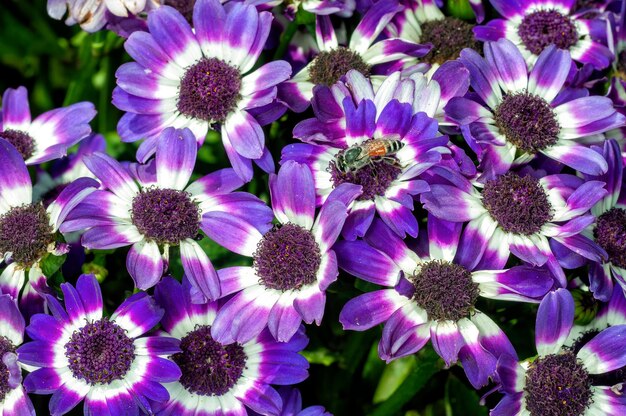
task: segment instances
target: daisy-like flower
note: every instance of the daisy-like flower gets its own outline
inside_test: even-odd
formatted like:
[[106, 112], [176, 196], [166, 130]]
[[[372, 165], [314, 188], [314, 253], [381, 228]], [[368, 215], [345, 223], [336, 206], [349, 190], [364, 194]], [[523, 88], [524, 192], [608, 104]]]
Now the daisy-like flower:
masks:
[[308, 377], [308, 361], [298, 353], [305, 347], [308, 341], [301, 326], [289, 342], [276, 342], [267, 330], [247, 342], [235, 342], [221, 343], [212, 337], [211, 329], [220, 307], [218, 303], [193, 304], [185, 287], [171, 278], [164, 278], [155, 291], [155, 299], [166, 310], [162, 322], [165, 337], [180, 339], [180, 351], [170, 357], [183, 371], [180, 380], [164, 384], [170, 395], [169, 401], [154, 408], [157, 416], [206, 414], [213, 415], [245, 415], [252, 411], [265, 415], [281, 415], [284, 404], [280, 395], [270, 384], [289, 385], [301, 382]]
[[[331, 412], [327, 412], [322, 406], [310, 406], [303, 409], [301, 392], [297, 388], [287, 387], [282, 387], [277, 390], [283, 401], [283, 407], [278, 416], [332, 416]], [[257, 415], [253, 413], [253, 416]]]
[[617, 381], [614, 372], [626, 365], [626, 351], [623, 347], [623, 341], [626, 336], [626, 325], [613, 326], [602, 331], [583, 345], [578, 345], [573, 348], [564, 348], [563, 344], [572, 328], [574, 313], [574, 303], [568, 291], [564, 289], [559, 289], [546, 295], [538, 310], [535, 339], [538, 357], [518, 363], [516, 356], [504, 354], [498, 361], [497, 372], [500, 383], [500, 391], [504, 396], [498, 405], [489, 414], [493, 416], [555, 416], [559, 415], [578, 416], [593, 416], [597, 415], [618, 416], [626, 414], [626, 401], [622, 395], [623, 377]]
[[101, 30], [109, 22], [109, 16], [119, 19], [128, 17], [131, 15], [136, 15], [158, 4], [158, 0], [48, 0], [47, 5], [47, 9], [49, 16], [60, 21], [67, 14], [65, 22], [68, 26], [79, 24], [82, 29], [88, 32], [95, 32]]
[[532, 71], [528, 73], [526, 61], [516, 46], [506, 39], [502, 39], [497, 42], [486, 42], [484, 49], [485, 59], [473, 50], [463, 50], [460, 60], [470, 71], [470, 83], [482, 102], [468, 98], [453, 98], [445, 109], [447, 116], [459, 124], [468, 143], [478, 146], [483, 150], [479, 151], [485, 179], [508, 171], [511, 167], [527, 163], [537, 155], [541, 154], [587, 174], [601, 174], [607, 170], [606, 161], [596, 152], [582, 144], [585, 140], [624, 124], [626, 120], [624, 116], [616, 112], [610, 99], [598, 96], [575, 96], [562, 89], [572, 64], [569, 52], [550, 46], [541, 53]]
[[24, 335], [25, 321], [13, 299], [8, 295], [4, 294], [0, 294], [0, 407], [4, 414], [22, 416], [35, 415], [35, 410], [22, 385], [22, 379], [21, 368], [17, 360], [17, 356], [15, 352], [16, 348], [22, 344]]
[[141, 337], [159, 323], [164, 312], [146, 292], [136, 293], [124, 301], [110, 317], [104, 316], [102, 293], [94, 275], [80, 275], [75, 287], [68, 283], [61, 284], [65, 309], [53, 295], [45, 295], [52, 315], [38, 314], [32, 317], [26, 332], [32, 340], [17, 349], [19, 363], [37, 368], [25, 377], [24, 386], [29, 393], [42, 394], [53, 394], [50, 400], [49, 409], [52, 415], [66, 414], [84, 399], [85, 414], [139, 414], [140, 409], [150, 413], [149, 399], [155, 402], [166, 402], [170, 396], [161, 383], [172, 382], [179, 379], [181, 372], [175, 363], [162, 357], [180, 352], [178, 339], [166, 337]]
[[[346, 76], [346, 82], [337, 84], [332, 87], [316, 87], [313, 105], [316, 117], [299, 123], [294, 130], [294, 135], [309, 143], [287, 145], [282, 152], [282, 160], [294, 160], [308, 165], [314, 177], [318, 205], [322, 204], [333, 189], [342, 184], [349, 183], [362, 186], [364, 192], [349, 206], [349, 215], [343, 231], [344, 237], [353, 240], [366, 232], [376, 213], [400, 236], [407, 234], [417, 236], [418, 224], [413, 214], [413, 196], [428, 190], [428, 185], [417, 177], [441, 159], [441, 153], [447, 153], [448, 137], [438, 134], [438, 123], [433, 118], [442, 99], [439, 83], [427, 80], [422, 74], [402, 79], [399, 73], [394, 73], [382, 84], [375, 95], [371, 83], [359, 72], [352, 70]], [[360, 151], [368, 154], [369, 146], [387, 146], [383, 161], [375, 157], [369, 162], [355, 169], [344, 169], [341, 162], [351, 152]], [[449, 73], [463, 77], [464, 72], [461, 67]], [[451, 86], [445, 93], [453, 91]]]
[[519, 259], [536, 266], [547, 266], [563, 288], [567, 282], [559, 261], [560, 250], [553, 250], [553, 241], [557, 242], [591, 261], [598, 261], [607, 254], [590, 239], [581, 234], [584, 229], [595, 221], [594, 216], [588, 213], [592, 206], [607, 194], [604, 183], [599, 181], [586, 181], [573, 175], [561, 174], [543, 176], [539, 173], [526, 175], [510, 172], [488, 181], [484, 184], [472, 183], [456, 172], [442, 168], [437, 168], [428, 192], [420, 196], [426, 210], [439, 218], [456, 223], [468, 222], [464, 230], [463, 238], [471, 249], [463, 254], [469, 258], [472, 264], [487, 260], [496, 268], [503, 268], [512, 252]]
[[83, 247], [91, 249], [109, 249], [132, 245], [126, 263], [128, 271], [138, 288], [144, 290], [154, 286], [167, 268], [170, 246], [179, 245], [183, 267], [195, 290], [204, 297], [213, 300], [220, 298], [220, 287], [217, 275], [207, 255], [195, 240], [201, 229], [211, 235], [216, 233], [222, 222], [237, 222], [236, 217], [247, 211], [264, 231], [273, 218], [271, 212], [260, 199], [248, 193], [231, 193], [243, 183], [232, 169], [224, 169], [205, 176], [188, 185], [196, 161], [197, 147], [195, 138], [189, 129], [179, 130], [167, 128], [159, 138], [155, 161], [147, 165], [135, 166], [133, 176], [117, 161], [102, 153], [95, 153], [85, 159], [85, 164], [102, 183], [105, 188], [92, 193], [71, 215], [61, 231], [86, 230], [81, 239]]
[[273, 171], [273, 162], [265, 144], [265, 138], [261, 125], [274, 121], [284, 112], [284, 107], [276, 102], [277, 84], [289, 78], [292, 69], [286, 61], [273, 61], [250, 73], [264, 47], [270, 30], [272, 15], [268, 12], [258, 12], [253, 6], [232, 1], [226, 9], [218, 0], [197, 0], [193, 14], [194, 30], [179, 12], [166, 5], [148, 14], [148, 32], [134, 32], [125, 43], [126, 50], [135, 61], [121, 65], [116, 74], [118, 84], [113, 93], [113, 103], [126, 113], [118, 123], [118, 131], [124, 142], [148, 138], [140, 146], [137, 156], [142, 163], [155, 151], [158, 134], [167, 127], [190, 128], [201, 145], [209, 129], [216, 124], [221, 126], [222, 140], [231, 164], [241, 178], [248, 181], [252, 178], [252, 159], [265, 171]]
[[[46, 279], [39, 264], [49, 255], [60, 256], [68, 250], [57, 231], [64, 222], [68, 214], [77, 204], [98, 187], [98, 182], [89, 178], [81, 178], [71, 183], [46, 207], [40, 202], [33, 201], [32, 186], [28, 170], [20, 153], [6, 140], [0, 139], [0, 257], [3, 261], [4, 270], [0, 276], [0, 290], [17, 300], [23, 288], [21, 299], [24, 312], [31, 309], [28, 305], [42, 299], [34, 290], [43, 291], [46, 287]], [[24, 284], [28, 272], [28, 281]]]
[[396, 0], [382, 0], [367, 11], [352, 34], [347, 47], [339, 45], [336, 33], [329, 16], [316, 16], [316, 39], [318, 54], [311, 62], [289, 80], [279, 85], [279, 98], [289, 106], [293, 111], [302, 112], [309, 106], [313, 93], [314, 86], [319, 85], [332, 86], [350, 70], [356, 70], [366, 76], [375, 78], [382, 82], [386, 73], [378, 70], [385, 71], [387, 66], [408, 57], [419, 57], [425, 55], [430, 47], [399, 38], [389, 38], [377, 42], [378, 37], [386, 26], [396, 14], [404, 8]]
[[17, 149], [28, 165], [43, 163], [66, 155], [68, 148], [74, 145], [91, 133], [90, 121], [95, 117], [96, 111], [93, 104], [88, 102], [81, 102], [69, 106], [48, 111], [32, 120], [27, 94], [26, 87], [20, 87], [16, 89], [8, 89], [3, 93], [2, 102], [0, 132], [0, 138], [5, 139]]
[[320, 324], [324, 313], [326, 298], [325, 292], [329, 285], [336, 280], [338, 272], [335, 254], [332, 247], [338, 237], [347, 215], [346, 208], [359, 194], [360, 187], [348, 184], [341, 185], [329, 196], [316, 218], [315, 192], [312, 174], [307, 166], [289, 160], [281, 168], [277, 175], [271, 174], [269, 183], [273, 210], [278, 222], [273, 228], [265, 232], [258, 231], [252, 227], [233, 227], [208, 236], [237, 254], [253, 257], [253, 267], [233, 267], [222, 269], [218, 273], [222, 287], [222, 297], [237, 292], [220, 310], [211, 329], [212, 337], [223, 344], [235, 342], [244, 343], [254, 338], [267, 326], [276, 340], [286, 343], [297, 332], [301, 322]]
[[536, 302], [553, 286], [549, 271], [525, 266], [495, 271], [476, 268], [464, 254], [472, 250], [460, 239], [461, 224], [449, 223], [430, 216], [428, 220], [428, 234], [424, 252], [416, 253], [379, 221], [374, 222], [364, 241], [340, 241], [335, 246], [340, 267], [359, 278], [388, 288], [367, 293], [351, 300], [345, 305], [340, 315], [340, 321], [345, 329], [363, 331], [385, 322], [378, 350], [379, 356], [387, 362], [417, 352], [430, 340], [435, 350], [448, 365], [460, 360], [471, 383], [477, 388], [485, 384], [494, 371], [497, 358], [503, 353], [510, 353], [514, 350], [505, 335], [491, 318], [474, 307], [479, 297]]
[[491, 4], [505, 19], [493, 19], [483, 26], [479, 26], [474, 29], [477, 39], [484, 41], [495, 41], [502, 38], [508, 39], [518, 47], [525, 59], [531, 66], [535, 64], [542, 52], [551, 45], [570, 52], [572, 59], [578, 62], [591, 64], [597, 69], [604, 69], [610, 65], [613, 55], [606, 45], [607, 29], [606, 22], [601, 19], [586, 19], [581, 15], [571, 14], [574, 0], [538, 0], [531, 2], [519, 0], [491, 0]]

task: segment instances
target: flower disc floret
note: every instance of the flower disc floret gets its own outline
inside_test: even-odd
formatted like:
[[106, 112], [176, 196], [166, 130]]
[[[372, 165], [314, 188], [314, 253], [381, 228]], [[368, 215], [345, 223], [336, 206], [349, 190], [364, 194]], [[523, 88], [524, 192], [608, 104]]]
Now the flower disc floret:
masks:
[[422, 33], [420, 39], [420, 43], [431, 43], [433, 46], [430, 52], [421, 59], [432, 64], [442, 64], [447, 61], [457, 59], [463, 49], [468, 48], [478, 50], [480, 46], [479, 42], [475, 40], [473, 30], [473, 25], [457, 18], [447, 16], [441, 20], [425, 21], [421, 26]]
[[321, 263], [321, 254], [319, 246], [311, 232], [297, 225], [289, 223], [282, 225], [278, 225], [266, 233], [260, 242], [254, 255], [254, 266], [261, 282], [268, 288], [282, 291], [297, 290], [316, 281], [317, 273]]
[[489, 213], [498, 223], [504, 231], [516, 234], [530, 235], [540, 231], [541, 227], [553, 218], [553, 209], [544, 190], [537, 179], [530, 176], [522, 176], [509, 172], [493, 180], [488, 181], [485, 185], [482, 193], [483, 203]]
[[313, 62], [309, 71], [311, 81], [317, 85], [333, 86], [343, 76], [350, 70], [354, 69], [358, 71], [366, 77], [370, 75], [370, 67], [365, 62], [361, 56], [356, 52], [344, 47], [339, 47], [329, 51], [323, 51], [319, 53]]
[[51, 225], [49, 216], [42, 204], [30, 204], [17, 207], [15, 207], [0, 217], [0, 253], [4, 253], [11, 252], [13, 261], [22, 266], [29, 267], [46, 254], [49, 245], [54, 242], [53, 230]]
[[65, 354], [68, 360], [70, 369], [74, 377], [85, 380], [89, 385], [108, 384], [115, 380], [120, 380], [127, 374], [135, 358], [133, 340], [128, 337], [124, 329], [106, 317], [96, 321], [90, 322], [74, 332], [65, 346]]
[[7, 130], [0, 132], [0, 137], [6, 140], [14, 146], [21, 155], [24, 160], [29, 159], [33, 154], [35, 150], [35, 143], [33, 139], [29, 134], [19, 130], [7, 129]]
[[590, 375], [572, 351], [561, 354], [540, 357], [531, 364], [526, 374], [526, 384], [524, 390], [526, 394], [526, 408], [532, 416], [582, 416], [590, 404], [592, 395]]
[[568, 49], [578, 42], [578, 33], [575, 25], [569, 17], [555, 10], [540, 10], [529, 14], [524, 17], [518, 29], [518, 34], [526, 48], [535, 55], [539, 55], [547, 46], [553, 44], [560, 49]]
[[177, 108], [181, 113], [190, 117], [211, 122], [223, 122], [227, 116], [236, 106], [241, 97], [240, 92], [242, 84], [240, 71], [236, 68], [217, 58], [204, 58], [188, 68], [181, 80]]
[[[4, 363], [0, 360], [0, 403], [2, 403], [5, 397], [12, 389], [12, 388], [9, 384], [10, 371]], [[0, 336], [0, 358], [1, 358], [8, 352], [15, 353], [15, 348], [11, 341], [7, 337]]]
[[161, 244], [176, 244], [188, 238], [193, 238], [198, 234], [200, 219], [200, 212], [198, 206], [192, 201], [189, 193], [182, 191], [171, 189], [152, 188], [139, 193], [133, 200], [131, 216], [133, 223], [144, 236]]
[[196, 328], [181, 339], [180, 347], [182, 351], [172, 356], [172, 360], [181, 368], [182, 374], [180, 382], [190, 393], [208, 396], [220, 396], [226, 393], [235, 385], [242, 375], [247, 359], [243, 346], [237, 343], [223, 345], [213, 339], [210, 333], [210, 326], [209, 325], [196, 326]]
[[542, 98], [536, 95], [523, 92], [507, 95], [495, 111], [495, 117], [496, 125], [509, 142], [513, 144], [521, 150], [533, 154], [557, 143], [560, 127], [552, 107]]
[[601, 215], [597, 220], [597, 224], [594, 232], [594, 236], [597, 243], [608, 253], [610, 261], [619, 267], [626, 268], [626, 210], [619, 208], [614, 208]]
[[429, 320], [449, 320], [456, 321], [468, 316], [473, 309], [479, 294], [478, 284], [474, 283], [470, 273], [464, 266], [441, 260], [432, 260], [421, 265], [414, 276], [409, 277], [415, 288], [413, 300], [427, 312]]

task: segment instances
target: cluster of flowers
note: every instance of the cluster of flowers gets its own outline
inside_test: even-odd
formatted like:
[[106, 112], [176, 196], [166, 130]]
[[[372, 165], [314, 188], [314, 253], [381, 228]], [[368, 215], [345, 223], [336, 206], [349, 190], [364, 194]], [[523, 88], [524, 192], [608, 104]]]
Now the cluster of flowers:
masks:
[[[89, 124], [97, 113], [91, 103], [79, 103], [31, 118], [26, 88], [9, 89], [3, 94], [0, 132], [0, 414], [27, 415], [36, 413], [27, 393], [50, 394], [49, 413], [60, 416], [84, 401], [85, 414], [328, 415], [320, 405], [303, 409], [300, 393], [292, 387], [308, 377], [308, 362], [300, 353], [308, 343], [303, 324], [322, 324], [328, 288], [342, 271], [384, 288], [355, 297], [344, 306], [339, 319], [346, 330], [363, 331], [384, 323], [378, 354], [386, 362], [418, 352], [428, 341], [448, 366], [459, 362], [475, 389], [493, 383], [503, 396], [492, 415], [626, 415], [626, 398], [622, 392], [626, 362], [626, 193], [622, 192], [626, 134], [626, 1], [490, 0], [500, 17], [486, 22], [484, 4], [472, 0], [478, 26], [443, 14], [435, 0], [306, 0], [189, 1], [121, 0], [87, 1], [48, 0], [49, 14], [92, 32], [106, 27], [128, 38], [123, 46], [133, 60], [117, 68], [113, 104], [125, 112], [117, 127], [122, 142], [140, 141], [136, 162], [121, 163], [106, 154], [103, 136], [93, 134]], [[107, 250], [128, 246], [126, 266], [137, 290], [111, 314], [105, 314], [101, 289], [95, 275], [82, 274], [74, 284], [62, 283], [59, 290], [48, 281], [70, 250]], [[493, 318], [475, 308], [480, 297], [539, 304], [536, 323], [537, 357], [520, 362], [513, 346]], [[282, 148], [278, 174], [262, 127], [310, 108], [313, 116], [296, 124], [292, 136], [300, 142]], [[198, 152], [209, 130], [218, 129], [231, 166], [192, 180]], [[299, 8], [314, 14], [314, 35], [296, 30], [283, 55], [258, 67], [259, 56], [272, 45], [271, 32], [285, 33], [297, 27]], [[197, 240], [205, 236], [232, 252], [251, 258], [250, 265], [216, 269]], [[236, 190], [254, 178], [254, 164], [269, 174], [270, 206], [253, 194]], [[185, 276], [169, 276], [170, 252], [180, 256]], [[342, 23], [361, 15], [347, 42]], [[34, 187], [28, 168], [37, 170]], [[78, 150], [66, 157], [67, 150], [78, 143]]]

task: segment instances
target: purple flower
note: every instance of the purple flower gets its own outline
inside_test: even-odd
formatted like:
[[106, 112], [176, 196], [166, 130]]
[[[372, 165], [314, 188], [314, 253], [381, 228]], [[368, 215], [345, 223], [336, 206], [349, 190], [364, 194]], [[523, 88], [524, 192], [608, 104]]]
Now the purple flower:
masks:
[[179, 338], [181, 351], [169, 357], [182, 369], [180, 380], [164, 384], [172, 399], [155, 407], [155, 415], [232, 414], [245, 415], [249, 409], [264, 415], [282, 415], [283, 399], [270, 384], [285, 385], [299, 383], [308, 377], [308, 361], [298, 353], [305, 347], [308, 341], [301, 326], [289, 342], [281, 343], [274, 340], [267, 330], [246, 342], [220, 342], [212, 337], [211, 329], [220, 307], [217, 302], [195, 304], [190, 300], [188, 288], [171, 278], [165, 278], [155, 289], [155, 299], [165, 310], [162, 322], [165, 337]]
[[520, 259], [536, 266], [546, 265], [552, 272], [562, 288], [566, 286], [566, 280], [561, 264], [561, 251], [555, 248], [554, 242], [564, 245], [587, 259], [598, 261], [607, 254], [591, 240], [580, 233], [596, 219], [587, 212], [597, 202], [607, 194], [604, 183], [599, 181], [586, 181], [573, 175], [560, 174], [543, 176], [539, 173], [525, 175], [511, 172], [499, 176], [482, 184], [474, 184], [456, 172], [437, 167], [430, 185], [430, 192], [420, 195], [425, 209], [441, 219], [458, 223], [469, 222], [464, 230], [463, 239], [471, 249], [463, 254], [473, 265], [481, 261], [490, 265], [489, 269], [499, 269], [504, 266], [512, 253]]
[[150, 413], [149, 399], [155, 402], [166, 402], [170, 395], [161, 384], [178, 380], [182, 373], [176, 364], [162, 356], [167, 356], [180, 352], [178, 339], [166, 337], [141, 337], [160, 321], [163, 313], [152, 298], [143, 292], [132, 295], [121, 304], [110, 317], [103, 316], [103, 299], [98, 283], [93, 275], [82, 275], [78, 279], [75, 287], [67, 283], [62, 284], [65, 310], [53, 295], [45, 295], [52, 315], [38, 314], [32, 317], [26, 331], [32, 340], [18, 348], [17, 352], [20, 363], [37, 368], [24, 379], [24, 386], [29, 393], [42, 394], [52, 394], [49, 407], [51, 415], [61, 415], [67, 413], [84, 399], [85, 414], [138, 414], [140, 409]]
[[17, 360], [15, 349], [22, 344], [23, 340], [25, 324], [24, 319], [20, 313], [16, 304], [10, 296], [5, 294], [0, 294], [0, 408], [8, 415], [35, 415], [35, 410], [22, 385], [22, 370]]
[[535, 64], [540, 54], [553, 45], [557, 48], [569, 51], [573, 60], [578, 62], [591, 64], [597, 69], [603, 69], [609, 66], [613, 57], [612, 53], [605, 45], [607, 37], [606, 22], [600, 19], [586, 19], [579, 15], [571, 15], [574, 1], [565, 1], [555, 2], [551, 0], [539, 0], [532, 2], [517, 0], [491, 0], [491, 4], [506, 19], [493, 19], [483, 26], [479, 26], [474, 29], [477, 39], [484, 41], [496, 41], [502, 38], [506, 38], [519, 47], [523, 56], [531, 66]]
[[130, 18], [142, 12], [147, 11], [154, 7], [158, 4], [158, 0], [52, 0], [48, 0], [47, 5], [48, 14], [53, 18], [58, 20], [62, 19], [67, 11], [68, 16], [65, 22], [68, 26], [76, 24], [79, 24], [82, 29], [88, 32], [95, 32], [100, 30], [112, 20], [120, 21], [123, 18]]
[[272, 15], [268, 12], [257, 12], [253, 6], [232, 1], [226, 9], [216, 0], [197, 0], [193, 12], [194, 31], [180, 13], [171, 7], [164, 6], [148, 14], [148, 27], [151, 33], [139, 32], [133, 33], [125, 44], [126, 51], [137, 61], [123, 64], [116, 73], [118, 86], [113, 93], [113, 103], [126, 113], [118, 123], [118, 132], [124, 141], [134, 141], [145, 138], [138, 151], [138, 159], [144, 163], [155, 150], [158, 135], [166, 127], [189, 128], [201, 145], [210, 127], [216, 124], [221, 126], [223, 144], [233, 167], [239, 176], [247, 182], [252, 178], [252, 159], [265, 171], [273, 172], [273, 162], [265, 143], [265, 138], [261, 125], [273, 121], [283, 113], [284, 107], [275, 102], [277, 84], [289, 78], [292, 68], [284, 61], [273, 61], [248, 74], [262, 51], [270, 30]]
[[542, 52], [532, 70], [528, 73], [526, 61], [516, 46], [506, 39], [486, 43], [484, 50], [486, 60], [473, 50], [463, 50], [460, 60], [470, 71], [470, 82], [478, 97], [453, 98], [445, 109], [447, 116], [461, 126], [465, 138], [473, 148], [477, 148], [485, 178], [504, 173], [512, 167], [524, 164], [541, 154], [583, 173], [598, 175], [606, 171], [607, 165], [601, 155], [584, 145], [584, 140], [624, 124], [626, 118], [616, 112], [610, 99], [598, 96], [579, 96], [566, 89], [562, 89], [572, 65], [569, 52], [550, 46]]
[[423, 56], [428, 52], [429, 47], [399, 38], [390, 38], [376, 42], [377, 38], [396, 13], [403, 9], [396, 0], [381, 0], [365, 14], [351, 36], [348, 47], [340, 46], [329, 16], [317, 16], [316, 25], [316, 41], [319, 52], [315, 59], [288, 81], [279, 85], [279, 98], [293, 110], [297, 112], [302, 112], [308, 107], [313, 95], [313, 89], [315, 85], [324, 85], [329, 87], [334, 84], [351, 69], [357, 70], [367, 77], [371, 76], [382, 82], [384, 78], [379, 70], [389, 63], [402, 62], [407, 58]]
[[16, 89], [8, 89], [3, 93], [1, 110], [2, 118], [0, 125], [0, 138], [5, 139], [17, 149], [28, 165], [37, 164], [65, 156], [68, 148], [76, 144], [92, 132], [89, 123], [97, 113], [92, 103], [86, 102], [77, 103], [69, 106], [48, 111], [31, 120], [31, 116], [26, 88], [20, 87]]
[[63, 227], [63, 231], [87, 230], [82, 237], [82, 243], [85, 248], [107, 249], [133, 245], [127, 257], [127, 268], [137, 287], [144, 290], [157, 284], [167, 267], [170, 246], [179, 245], [183, 267], [201, 301], [214, 300], [220, 297], [220, 286], [217, 275], [207, 255], [195, 239], [201, 229], [211, 236], [216, 233], [221, 233], [220, 227], [222, 223], [238, 222], [238, 217], [251, 216], [253, 224], [249, 226], [258, 232], [253, 226], [266, 227], [272, 218], [271, 211], [254, 195], [231, 192], [243, 184], [232, 169], [224, 169], [205, 176], [188, 185], [196, 161], [197, 147], [195, 138], [189, 129], [179, 130], [168, 128], [159, 137], [155, 159], [146, 165], [131, 165], [132, 175], [118, 162], [103, 153], [95, 153], [85, 159], [85, 163], [106, 189], [96, 191], [74, 210]]
[[359, 195], [360, 187], [346, 184], [338, 187], [328, 198], [316, 218], [313, 176], [307, 166], [288, 160], [277, 175], [271, 175], [269, 181], [273, 211], [279, 223], [272, 228], [260, 231], [241, 222], [228, 228], [224, 227], [209, 237], [233, 251], [245, 256], [253, 257], [253, 267], [229, 267], [218, 272], [222, 288], [222, 297], [237, 292], [219, 312], [211, 330], [214, 338], [221, 343], [246, 342], [255, 337], [268, 325], [271, 334], [279, 341], [288, 341], [297, 332], [302, 320], [309, 324], [314, 321], [319, 325], [323, 317], [326, 298], [325, 291], [338, 275], [335, 253], [331, 248], [338, 237], [347, 215], [346, 206]]
[[[22, 302], [23, 310], [29, 310], [32, 303], [41, 305], [41, 298], [36, 292], [44, 291], [46, 287], [46, 279], [39, 264], [49, 255], [59, 256], [67, 252], [67, 247], [59, 237], [58, 231], [70, 211], [83, 199], [98, 187], [98, 182], [89, 178], [81, 178], [71, 183], [46, 207], [41, 203], [33, 200], [33, 190], [28, 170], [20, 153], [6, 140], [0, 139], [0, 258], [4, 260], [4, 269], [0, 277], [0, 290], [16, 299], [22, 290]], [[27, 272], [28, 279], [25, 284]]]
[[428, 219], [428, 235], [423, 252], [418, 253], [408, 248], [405, 242], [393, 233], [379, 221], [375, 221], [363, 241], [340, 241], [335, 246], [340, 268], [362, 279], [388, 288], [367, 293], [351, 300], [345, 305], [340, 315], [340, 321], [345, 329], [363, 331], [385, 322], [378, 350], [379, 356], [387, 362], [418, 352], [430, 339], [435, 350], [448, 365], [460, 359], [471, 383], [477, 388], [485, 384], [494, 371], [497, 358], [502, 353], [511, 353], [513, 349], [506, 336], [490, 318], [474, 306], [479, 297], [532, 302], [537, 302], [553, 285], [550, 273], [545, 270], [524, 266], [498, 271], [484, 270], [481, 265], [476, 265], [464, 255], [473, 248], [460, 238], [461, 224], [442, 221], [431, 215]]
[[626, 351], [623, 347], [623, 341], [626, 336], [626, 325], [613, 326], [600, 332], [590, 340], [582, 338], [572, 347], [564, 349], [563, 344], [571, 331], [574, 314], [574, 303], [571, 295], [566, 289], [558, 289], [545, 297], [538, 310], [535, 340], [539, 357], [518, 363], [516, 355], [501, 355], [497, 365], [497, 373], [503, 398], [490, 414], [494, 416], [553, 415], [563, 414], [580, 416], [605, 415], [623, 415], [626, 411], [626, 402], [622, 395], [623, 377], [611, 372], [626, 366]]
[[[438, 122], [431, 117], [438, 113], [439, 103], [449, 97], [441, 97], [439, 84], [435, 81], [428, 82], [422, 74], [401, 80], [400, 73], [393, 73], [374, 94], [372, 84], [361, 74], [353, 70], [347, 74], [345, 83], [338, 83], [330, 88], [322, 86], [316, 87], [313, 105], [317, 118], [305, 120], [298, 124], [294, 130], [294, 135], [309, 143], [287, 145], [282, 152], [283, 161], [294, 160], [308, 165], [312, 172], [315, 183], [317, 204], [321, 205], [334, 188], [344, 183], [349, 183], [362, 186], [363, 193], [349, 206], [349, 215], [343, 231], [343, 237], [352, 240], [365, 234], [376, 212], [394, 232], [401, 236], [408, 234], [416, 237], [418, 230], [417, 221], [412, 212], [414, 196], [428, 190], [428, 185], [418, 177], [423, 172], [441, 160], [441, 153], [447, 153], [448, 137], [438, 134]], [[386, 144], [392, 151], [382, 160], [374, 158], [371, 162], [350, 171], [343, 169], [339, 161], [349, 153], [377, 144]], [[448, 72], [463, 76], [462, 67]]]

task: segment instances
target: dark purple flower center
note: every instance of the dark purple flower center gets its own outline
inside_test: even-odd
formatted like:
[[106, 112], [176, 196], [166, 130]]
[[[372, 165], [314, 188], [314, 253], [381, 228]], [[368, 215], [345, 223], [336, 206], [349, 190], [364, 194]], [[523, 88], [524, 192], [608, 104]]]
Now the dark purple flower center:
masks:
[[70, 369], [76, 378], [85, 380], [89, 385], [107, 384], [113, 381], [122, 379], [128, 372], [135, 358], [133, 340], [128, 337], [125, 330], [107, 318], [103, 318], [87, 324], [73, 333], [68, 343], [65, 344], [65, 354], [68, 360]]
[[11, 341], [8, 338], [0, 336], [0, 402], [1, 404], [5, 397], [12, 389], [9, 384], [10, 372], [6, 365], [1, 361], [5, 353], [10, 352], [15, 353], [15, 348]]
[[432, 260], [421, 265], [414, 276], [409, 277], [415, 288], [413, 300], [427, 312], [429, 320], [449, 320], [456, 321], [468, 316], [473, 309], [479, 294], [478, 284], [474, 283], [470, 272], [462, 266], [442, 260]]
[[321, 85], [332, 86], [351, 69], [355, 69], [367, 77], [370, 75], [370, 68], [358, 53], [344, 47], [339, 47], [329, 51], [323, 51], [319, 53], [313, 62], [310, 68], [309, 73], [311, 81], [317, 85]]
[[212, 338], [210, 332], [210, 326], [199, 326], [182, 338], [180, 346], [182, 351], [172, 356], [172, 360], [179, 366], [182, 372], [180, 383], [191, 393], [207, 396], [220, 396], [226, 393], [235, 385], [242, 375], [247, 359], [243, 347], [237, 343], [223, 345]]
[[7, 129], [7, 130], [0, 132], [0, 137], [6, 140], [13, 145], [25, 160], [29, 158], [33, 155], [35, 148], [35, 143], [32, 137], [28, 134], [22, 131], [17, 130]]
[[385, 159], [373, 158], [371, 162], [357, 169], [348, 171], [341, 171], [337, 165], [337, 157], [345, 154], [348, 149], [342, 149], [337, 155], [329, 164], [327, 170], [331, 175], [334, 188], [344, 183], [349, 183], [362, 186], [362, 194], [356, 199], [361, 200], [373, 200], [377, 196], [383, 196], [391, 184], [399, 175], [402, 171], [398, 159], [393, 155], [388, 155]]
[[241, 82], [241, 75], [238, 69], [216, 58], [204, 58], [188, 68], [181, 81], [177, 106], [178, 110], [186, 116], [211, 122], [223, 122], [227, 116], [235, 107], [240, 98]]
[[421, 59], [432, 64], [442, 64], [449, 60], [453, 60], [457, 59], [463, 49], [468, 48], [475, 50], [480, 50], [480, 42], [475, 40], [473, 30], [474, 25], [453, 17], [446, 17], [441, 20], [428, 21], [421, 24], [422, 33], [420, 39], [420, 43], [432, 43], [433, 47], [429, 53]]
[[192, 25], [193, 11], [195, 3], [195, 0], [165, 0], [163, 4], [172, 7], [179, 11], [182, 16]]
[[594, 297], [592, 292], [585, 290], [573, 289], [571, 292], [575, 305], [575, 312], [574, 323], [577, 325], [588, 325], [596, 316], [600, 306], [600, 302]]
[[260, 242], [254, 255], [254, 266], [261, 281], [266, 287], [281, 291], [298, 290], [303, 286], [311, 284], [316, 281], [317, 273], [321, 263], [321, 256], [320, 249], [311, 232], [297, 225], [289, 223], [282, 225], [277, 225], [265, 234]]
[[610, 261], [617, 266], [622, 268], [626, 268], [626, 210], [619, 208], [614, 208], [601, 215], [597, 220], [597, 224], [594, 232], [594, 236], [597, 243], [608, 253]]
[[560, 126], [550, 105], [541, 97], [527, 93], [517, 93], [505, 96], [502, 102], [495, 110], [495, 122], [501, 133], [505, 135], [507, 141], [511, 143], [524, 152], [533, 154], [554, 145], [557, 141], [560, 130]]
[[539, 55], [545, 48], [552, 44], [561, 49], [568, 49], [577, 43], [578, 39], [578, 33], [574, 23], [569, 17], [555, 10], [541, 10], [529, 14], [524, 17], [518, 29], [518, 34], [526, 48], [535, 55]]
[[160, 244], [176, 244], [188, 238], [193, 238], [198, 234], [200, 218], [199, 208], [191, 199], [189, 194], [183, 191], [171, 189], [152, 188], [141, 192], [133, 199], [132, 208], [132, 221], [137, 228], [146, 238], [151, 239]]
[[540, 231], [541, 227], [553, 218], [552, 207], [544, 190], [537, 179], [530, 176], [522, 177], [514, 173], [510, 172], [486, 183], [482, 192], [484, 206], [504, 231], [516, 234], [530, 235]]
[[572, 351], [560, 354], [541, 357], [532, 362], [526, 374], [526, 381], [524, 389], [526, 396], [526, 408], [532, 416], [582, 416], [590, 404], [592, 395], [591, 388], [591, 379], [587, 371]]
[[48, 250], [48, 246], [54, 242], [53, 230], [49, 223], [50, 220], [48, 214], [42, 204], [31, 204], [13, 208], [9, 211], [0, 217], [0, 254], [4, 253], [11, 252], [13, 261], [22, 266], [30, 266], [46, 254]]

